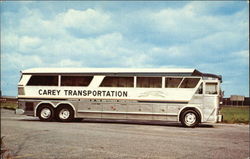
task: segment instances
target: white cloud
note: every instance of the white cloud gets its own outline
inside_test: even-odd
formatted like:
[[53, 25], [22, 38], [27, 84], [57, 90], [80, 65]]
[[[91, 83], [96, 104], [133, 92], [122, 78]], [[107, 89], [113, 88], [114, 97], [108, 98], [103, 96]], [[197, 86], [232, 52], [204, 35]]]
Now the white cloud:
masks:
[[41, 44], [41, 39], [36, 37], [22, 36], [24, 37], [21, 37], [19, 41], [20, 51], [27, 51], [29, 49], [34, 49], [40, 46]]
[[166, 39], [168, 38], [174, 40], [176, 39], [176, 42], [184, 42], [189, 43], [186, 39], [190, 40], [199, 39], [209, 35], [214, 34], [218, 32], [229, 32], [238, 34], [244, 32], [245, 34], [248, 29], [248, 22], [246, 14], [247, 10], [243, 9], [236, 11], [232, 14], [228, 14], [216, 15], [211, 14], [211, 11], [218, 10], [223, 6], [230, 5], [225, 2], [217, 3], [219, 2], [191, 2], [182, 8], [175, 9], [169, 8], [162, 9], [156, 12], [150, 11], [145, 12], [143, 16], [146, 17], [144, 21], [148, 21], [149, 29], [157, 31], [158, 34], [162, 34]]
[[180, 45], [178, 46], [162, 47], [154, 47], [149, 51], [153, 53], [151, 54], [154, 54], [158, 56], [167, 56], [174, 57], [183, 56], [184, 54], [185, 53], [181, 51], [183, 51], [181, 48], [183, 47]]
[[22, 70], [22, 69], [34, 67], [38, 67], [43, 65], [43, 61], [42, 61], [41, 57], [40, 57], [36, 55], [25, 55], [17, 53], [3, 53], [2, 56], [3, 61], [3, 65], [2, 69], [3, 71], [18, 70]]
[[233, 54], [237, 55], [242, 58], [247, 59], [249, 58], [249, 51], [247, 50], [242, 50], [244, 51], [240, 51]]
[[231, 58], [232, 56], [233, 60], [239, 63], [239, 65], [247, 65], [245, 64], [249, 65], [249, 50], [244, 50], [240, 51], [231, 53]]
[[111, 20], [110, 16], [106, 13], [94, 9], [80, 10], [69, 9], [67, 12], [59, 14], [60, 15], [56, 16], [55, 21], [57, 21], [57, 23], [59, 23], [64, 27], [74, 29], [78, 29], [82, 32], [81, 33], [89, 34], [98, 33], [104, 31], [106, 31], [111, 25]]
[[192, 7], [188, 6], [180, 9], [165, 9], [158, 11], [160, 12], [155, 12], [149, 13], [149, 18], [153, 23], [152, 27], [165, 34], [169, 36], [170, 37], [177, 36], [181, 36], [178, 39], [182, 37], [186, 38], [187, 37], [191, 38], [195, 38], [208, 34], [207, 30], [205, 28], [210, 26], [209, 30], [210, 32], [213, 28], [209, 25], [211, 24], [206, 22], [212, 18], [204, 20], [203, 16], [198, 15], [194, 12]]
[[140, 54], [135, 56], [131, 56], [129, 57], [125, 55], [126, 56], [124, 56], [118, 61], [122, 67], [140, 68], [154, 67], [149, 63], [146, 63], [150, 60], [148, 56], [144, 54]]
[[59, 63], [52, 64], [52, 66], [56, 67], [60, 66], [58, 67], [80, 67], [81, 66], [81, 62], [75, 61], [68, 59], [64, 59], [58, 62]]
[[50, 37], [55, 38], [69, 36], [68, 32], [70, 31], [74, 34], [87, 34], [89, 35], [94, 34], [98, 34], [102, 33], [111, 29], [113, 23], [111, 17], [108, 13], [98, 10], [94, 9], [78, 10], [74, 9], [70, 9], [65, 12], [60, 13], [53, 17], [46, 18], [38, 11], [33, 9], [29, 10], [24, 8], [23, 12], [25, 12], [24, 17], [20, 21], [20, 28], [15, 32], [18, 32], [27, 35], [35, 34], [41, 37]]
[[14, 48], [18, 47], [19, 42], [19, 38], [18, 35], [11, 33], [6, 33], [5, 35], [4, 31], [1, 37], [1, 46], [7, 48]]
[[17, 34], [11, 33], [4, 34], [4, 35], [2, 39], [2, 43], [3, 49], [9, 49], [12, 53], [14, 50], [20, 52], [27, 54], [30, 54], [31, 51], [32, 53], [34, 49], [36, 49], [41, 46], [42, 42], [42, 40], [41, 39], [37, 37], [25, 36], [21, 36]]
[[11, 31], [15, 31], [15, 33], [21, 34], [20, 36], [24, 35], [27, 36], [31, 36], [35, 34], [36, 35], [41, 35], [45, 33], [46, 35], [46, 30], [43, 29], [45, 29], [42, 22], [43, 22], [43, 15], [37, 10], [33, 9], [29, 10], [28, 8], [24, 8], [23, 10], [22, 8], [22, 13], [24, 14], [20, 20], [18, 26], [18, 27], [14, 28], [16, 29]]

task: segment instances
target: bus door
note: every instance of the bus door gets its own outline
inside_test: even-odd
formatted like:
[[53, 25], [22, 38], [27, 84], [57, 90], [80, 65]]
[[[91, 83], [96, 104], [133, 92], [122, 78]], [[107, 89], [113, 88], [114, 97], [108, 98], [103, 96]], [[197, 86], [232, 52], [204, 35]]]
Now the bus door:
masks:
[[206, 81], [203, 86], [204, 86], [204, 91], [203, 106], [205, 109], [205, 117], [204, 115], [205, 120], [210, 120], [208, 121], [216, 120], [215, 117], [217, 114], [218, 109], [219, 105], [219, 83], [216, 81]]

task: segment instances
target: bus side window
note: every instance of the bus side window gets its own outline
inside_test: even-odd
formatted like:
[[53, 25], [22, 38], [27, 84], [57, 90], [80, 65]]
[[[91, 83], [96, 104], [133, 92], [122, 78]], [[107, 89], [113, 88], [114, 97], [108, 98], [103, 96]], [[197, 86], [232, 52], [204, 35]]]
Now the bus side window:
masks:
[[201, 78], [185, 78], [181, 84], [180, 88], [195, 88], [198, 83], [200, 79]]
[[27, 84], [29, 86], [58, 86], [58, 76], [32, 76]]
[[137, 77], [137, 87], [144, 88], [161, 88], [162, 86], [162, 78], [160, 77]]
[[101, 87], [133, 87], [134, 83], [134, 78], [132, 77], [116, 77], [108, 76], [106, 77], [105, 77], [100, 86]]
[[166, 77], [165, 80], [165, 88], [177, 88], [182, 80], [182, 78], [176, 78], [170, 77]]
[[197, 90], [195, 94], [203, 94], [203, 83], [201, 83]]
[[61, 76], [61, 86], [88, 86], [92, 80], [93, 78], [93, 76]]
[[217, 90], [217, 83], [206, 83], [206, 87], [205, 91], [206, 89], [205, 93], [208, 94], [217, 94], [218, 93]]

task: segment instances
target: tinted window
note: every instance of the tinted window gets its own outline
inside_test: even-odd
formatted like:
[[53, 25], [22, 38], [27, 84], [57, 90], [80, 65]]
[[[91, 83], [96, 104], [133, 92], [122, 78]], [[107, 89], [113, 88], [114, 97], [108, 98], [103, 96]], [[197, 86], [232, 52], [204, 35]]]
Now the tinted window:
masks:
[[198, 83], [200, 79], [198, 78], [185, 78], [181, 84], [180, 88], [192, 88], [196, 87], [196, 86]]
[[201, 83], [197, 90], [195, 94], [203, 94], [203, 83]]
[[177, 88], [182, 80], [182, 78], [176, 78], [166, 77], [165, 80], [165, 87], [168, 88]]
[[92, 80], [93, 78], [93, 76], [61, 76], [61, 86], [88, 86]]
[[100, 86], [101, 87], [133, 87], [134, 83], [134, 78], [132, 77], [105, 77]]
[[162, 86], [162, 78], [160, 77], [137, 77], [137, 87], [153, 88], [161, 88]]
[[205, 93], [208, 94], [217, 94], [217, 83], [206, 83], [206, 87], [205, 91], [206, 89]]
[[29, 81], [27, 85], [30, 86], [58, 86], [58, 76], [32, 76]]

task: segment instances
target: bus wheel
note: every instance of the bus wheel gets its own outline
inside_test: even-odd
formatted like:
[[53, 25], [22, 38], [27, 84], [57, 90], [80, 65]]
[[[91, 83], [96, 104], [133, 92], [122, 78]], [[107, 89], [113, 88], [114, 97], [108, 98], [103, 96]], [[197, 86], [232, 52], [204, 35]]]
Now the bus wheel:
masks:
[[200, 121], [200, 120], [199, 116], [197, 112], [193, 110], [188, 110], [184, 112], [181, 114], [181, 122], [183, 126], [188, 127], [194, 127], [198, 125]]
[[39, 107], [38, 110], [38, 116], [41, 121], [52, 121], [54, 117], [54, 109], [49, 105], [43, 105]]
[[62, 107], [58, 107], [57, 112], [57, 119], [60, 121], [65, 122], [72, 121], [74, 118], [74, 113], [73, 109], [69, 106], [60, 106]]

